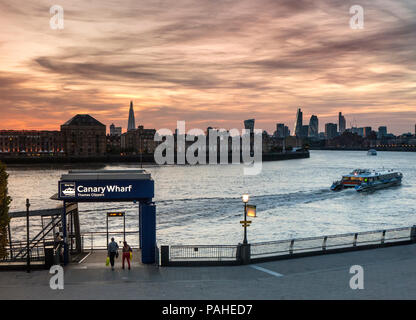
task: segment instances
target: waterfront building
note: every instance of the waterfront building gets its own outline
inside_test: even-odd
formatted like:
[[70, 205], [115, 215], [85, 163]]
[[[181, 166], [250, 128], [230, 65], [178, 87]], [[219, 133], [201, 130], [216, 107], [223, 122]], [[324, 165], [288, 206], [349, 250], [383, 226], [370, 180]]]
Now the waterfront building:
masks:
[[110, 136], [121, 136], [122, 132], [122, 127], [117, 127], [113, 124], [111, 124], [110, 127]]
[[121, 135], [113, 135], [109, 134], [111, 135], [107, 135], [106, 140], [106, 150], [107, 154], [113, 154], [120, 155], [121, 151]]
[[255, 119], [249, 119], [244, 121], [244, 126], [246, 130], [249, 130], [250, 134], [250, 150], [253, 150], [254, 146], [254, 133]]
[[158, 141], [154, 141], [154, 137], [156, 133], [156, 129], [146, 129], [142, 126], [140, 126], [136, 129], [130, 130], [125, 133], [121, 135], [121, 148], [123, 152], [135, 154], [148, 153], [154, 153], [156, 148], [159, 143]]
[[319, 132], [319, 121], [317, 116], [316, 115], [312, 115], [309, 122], [308, 135], [309, 138], [318, 138]]
[[378, 139], [381, 139], [387, 136], [387, 127], [385, 126], [380, 126], [378, 129], [378, 133], [377, 135]]
[[0, 154], [3, 155], [36, 156], [49, 155], [57, 155], [63, 153], [63, 140], [61, 132], [57, 131], [48, 131], [26, 130], [0, 130]]
[[276, 126], [276, 137], [281, 138], [287, 137], [286, 136], [285, 126], [287, 128], [283, 123], [277, 123]]
[[288, 127], [289, 126], [286, 126], [284, 127], [285, 137], [289, 137], [290, 135], [290, 131]]
[[372, 131], [372, 127], [364, 127], [363, 130], [363, 135], [364, 137], [368, 137], [371, 133]]
[[294, 130], [295, 134], [295, 136], [300, 137], [301, 137], [302, 132], [303, 120], [303, 114], [301, 110], [301, 108], [299, 108], [297, 112], [295, 126]]
[[337, 124], [331, 123], [326, 123], [325, 126], [325, 136], [327, 140], [332, 139], [336, 137], [337, 135]]
[[136, 129], [135, 120], [135, 118], [133, 106], [133, 102], [131, 100], [130, 105], [129, 114], [128, 123], [128, 127], [127, 131], [134, 130]]
[[339, 133], [342, 134], [346, 129], [346, 122], [345, 118], [342, 114], [342, 112], [339, 112]]
[[94, 118], [87, 114], [78, 114], [61, 126], [61, 131], [63, 138], [64, 148], [66, 156], [98, 156], [106, 154], [106, 126]]
[[361, 128], [353, 127], [351, 128], [351, 132], [358, 135], [362, 137], [364, 136], [364, 128], [360, 127]]

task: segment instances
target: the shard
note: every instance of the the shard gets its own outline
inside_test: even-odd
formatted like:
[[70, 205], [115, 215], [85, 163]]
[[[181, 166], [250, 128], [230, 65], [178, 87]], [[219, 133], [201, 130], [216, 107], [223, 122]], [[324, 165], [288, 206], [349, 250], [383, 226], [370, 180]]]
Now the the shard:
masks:
[[133, 105], [133, 103], [131, 100], [130, 105], [129, 116], [128, 123], [128, 127], [127, 131], [133, 130], [136, 129], [135, 120]]

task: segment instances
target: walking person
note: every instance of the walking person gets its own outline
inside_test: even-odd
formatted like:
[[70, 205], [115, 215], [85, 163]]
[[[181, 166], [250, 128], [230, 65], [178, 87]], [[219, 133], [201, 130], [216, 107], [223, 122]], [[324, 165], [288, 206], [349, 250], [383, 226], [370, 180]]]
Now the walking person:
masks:
[[[62, 249], [63, 241], [62, 237], [61, 237], [59, 232], [57, 232], [54, 237], [54, 247], [56, 251], [57, 255], [57, 260], [59, 257], [59, 262], [64, 262], [63, 261], [63, 254]], [[57, 262], [58, 264], [58, 261], [56, 261]]]
[[122, 269], [126, 268], [125, 267], [125, 261], [126, 259], [128, 263], [128, 267], [129, 271], [131, 268], [130, 261], [130, 257], [132, 250], [130, 246], [128, 245], [126, 241], [124, 241], [123, 250], [122, 248], [123, 253], [122, 262]]
[[111, 242], [108, 245], [108, 257], [110, 258], [110, 262], [112, 270], [114, 271], [114, 268], [115, 258], [118, 254], [118, 250], [119, 248], [118, 244], [114, 241], [114, 238], [111, 238]]

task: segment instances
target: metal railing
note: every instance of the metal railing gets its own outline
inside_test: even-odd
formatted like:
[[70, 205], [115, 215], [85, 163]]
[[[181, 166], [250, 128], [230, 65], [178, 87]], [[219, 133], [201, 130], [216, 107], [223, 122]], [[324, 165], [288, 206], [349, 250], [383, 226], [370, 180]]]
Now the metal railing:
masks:
[[[83, 232], [81, 235], [81, 243], [82, 251], [86, 250], [87, 251], [100, 250], [107, 249], [107, 232]], [[137, 248], [133, 245], [139, 243], [139, 231], [126, 231], [126, 240], [133, 249]], [[125, 234], [121, 231], [115, 232], [109, 232], [109, 238], [114, 237], [116, 242], [120, 245], [124, 239], [123, 235]]]
[[[7, 256], [0, 260], [0, 262], [25, 262], [27, 258], [26, 259], [27, 247], [27, 241], [15, 241], [11, 243], [11, 247], [9, 243], [6, 247]], [[44, 249], [44, 245], [37, 245], [33, 246], [31, 242], [29, 251], [30, 261], [43, 261], [45, 257]], [[20, 254], [25, 250], [25, 255]]]
[[199, 246], [191, 245], [174, 245], [169, 247], [169, 261], [180, 261], [184, 260], [197, 261], [232, 261], [237, 259], [237, 245], [197, 245]]
[[[82, 251], [107, 249], [107, 232], [86, 232], [81, 234], [81, 239]], [[13, 241], [12, 243], [7, 245], [6, 248], [7, 256], [0, 260], [0, 262], [26, 262], [27, 246], [27, 241]], [[54, 239], [50, 238], [50, 239], [43, 238], [40, 240], [36, 237], [29, 242], [29, 252], [31, 261], [44, 261], [45, 259], [44, 245], [47, 243], [54, 243]], [[139, 243], [139, 231], [126, 231], [126, 241], [130, 244], [133, 249], [137, 249], [135, 245]], [[109, 237], [115, 237], [117, 241], [121, 244], [124, 239], [122, 230], [115, 232], [109, 232]], [[70, 241], [74, 241], [74, 234], [68, 234], [68, 245], [70, 248]]]
[[[51, 221], [45, 226], [42, 229], [34, 238], [30, 240], [30, 251], [39, 250], [39, 248], [43, 248], [43, 245], [47, 236], [50, 235], [51, 231], [55, 230], [56, 226], [61, 222], [61, 217], [59, 216], [51, 216]], [[26, 257], [27, 251], [26, 245], [24, 248], [15, 255], [14, 256], [15, 260]]]
[[242, 255], [242, 245], [182, 245], [162, 246], [160, 254], [161, 256], [161, 265], [187, 265], [194, 262], [199, 264], [207, 262], [210, 263], [245, 263], [244, 261], [254, 261], [262, 259], [285, 257], [303, 253], [310, 254], [319, 254], [331, 250], [352, 250], [361, 248], [383, 246], [396, 243], [405, 243], [411, 241], [416, 241], [416, 226], [400, 228], [343, 234], [293, 239], [254, 243], [250, 244], [248, 259]]
[[258, 258], [285, 255], [305, 252], [322, 251], [333, 249], [350, 248], [358, 247], [368, 245], [372, 245], [392, 243], [411, 239], [411, 227], [407, 227], [403, 228], [400, 228], [363, 232], [324, 236], [304, 238], [268, 242], [254, 243], [251, 244], [251, 258]]

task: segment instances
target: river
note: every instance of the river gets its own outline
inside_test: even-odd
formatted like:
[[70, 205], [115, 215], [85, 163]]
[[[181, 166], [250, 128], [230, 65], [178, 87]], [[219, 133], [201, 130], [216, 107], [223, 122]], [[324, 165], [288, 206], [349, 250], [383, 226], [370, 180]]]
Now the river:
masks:
[[[248, 241], [255, 242], [372, 230], [405, 226], [416, 224], [416, 153], [396, 152], [379, 152], [377, 156], [368, 156], [364, 151], [311, 151], [310, 159], [264, 162], [261, 174], [254, 176], [243, 176], [243, 165], [163, 166], [146, 166], [155, 181], [155, 201], [157, 205], [157, 236], [159, 244], [235, 244], [242, 241], [243, 229], [239, 223], [243, 216], [242, 193], [250, 194], [250, 204], [257, 205], [257, 214], [248, 230]], [[32, 209], [53, 208], [60, 204], [49, 198], [56, 193], [60, 175], [68, 171], [70, 166], [48, 167], [34, 167], [9, 166], [9, 193], [13, 200], [10, 211], [25, 211], [25, 198], [30, 199]], [[335, 193], [328, 190], [333, 181], [356, 168], [378, 169], [383, 167], [398, 169], [404, 174], [403, 185], [370, 193], [358, 193], [351, 189]], [[126, 211], [127, 230], [138, 230], [137, 204], [129, 203], [95, 203], [91, 204], [80, 204], [81, 232], [105, 231], [106, 211], [117, 210]], [[25, 239], [24, 219], [14, 219], [12, 223], [13, 238]], [[110, 224], [111, 230], [122, 230], [122, 220], [113, 219]], [[139, 168], [138, 165], [106, 165], [105, 169]], [[34, 217], [32, 234], [39, 230], [39, 223]]]

